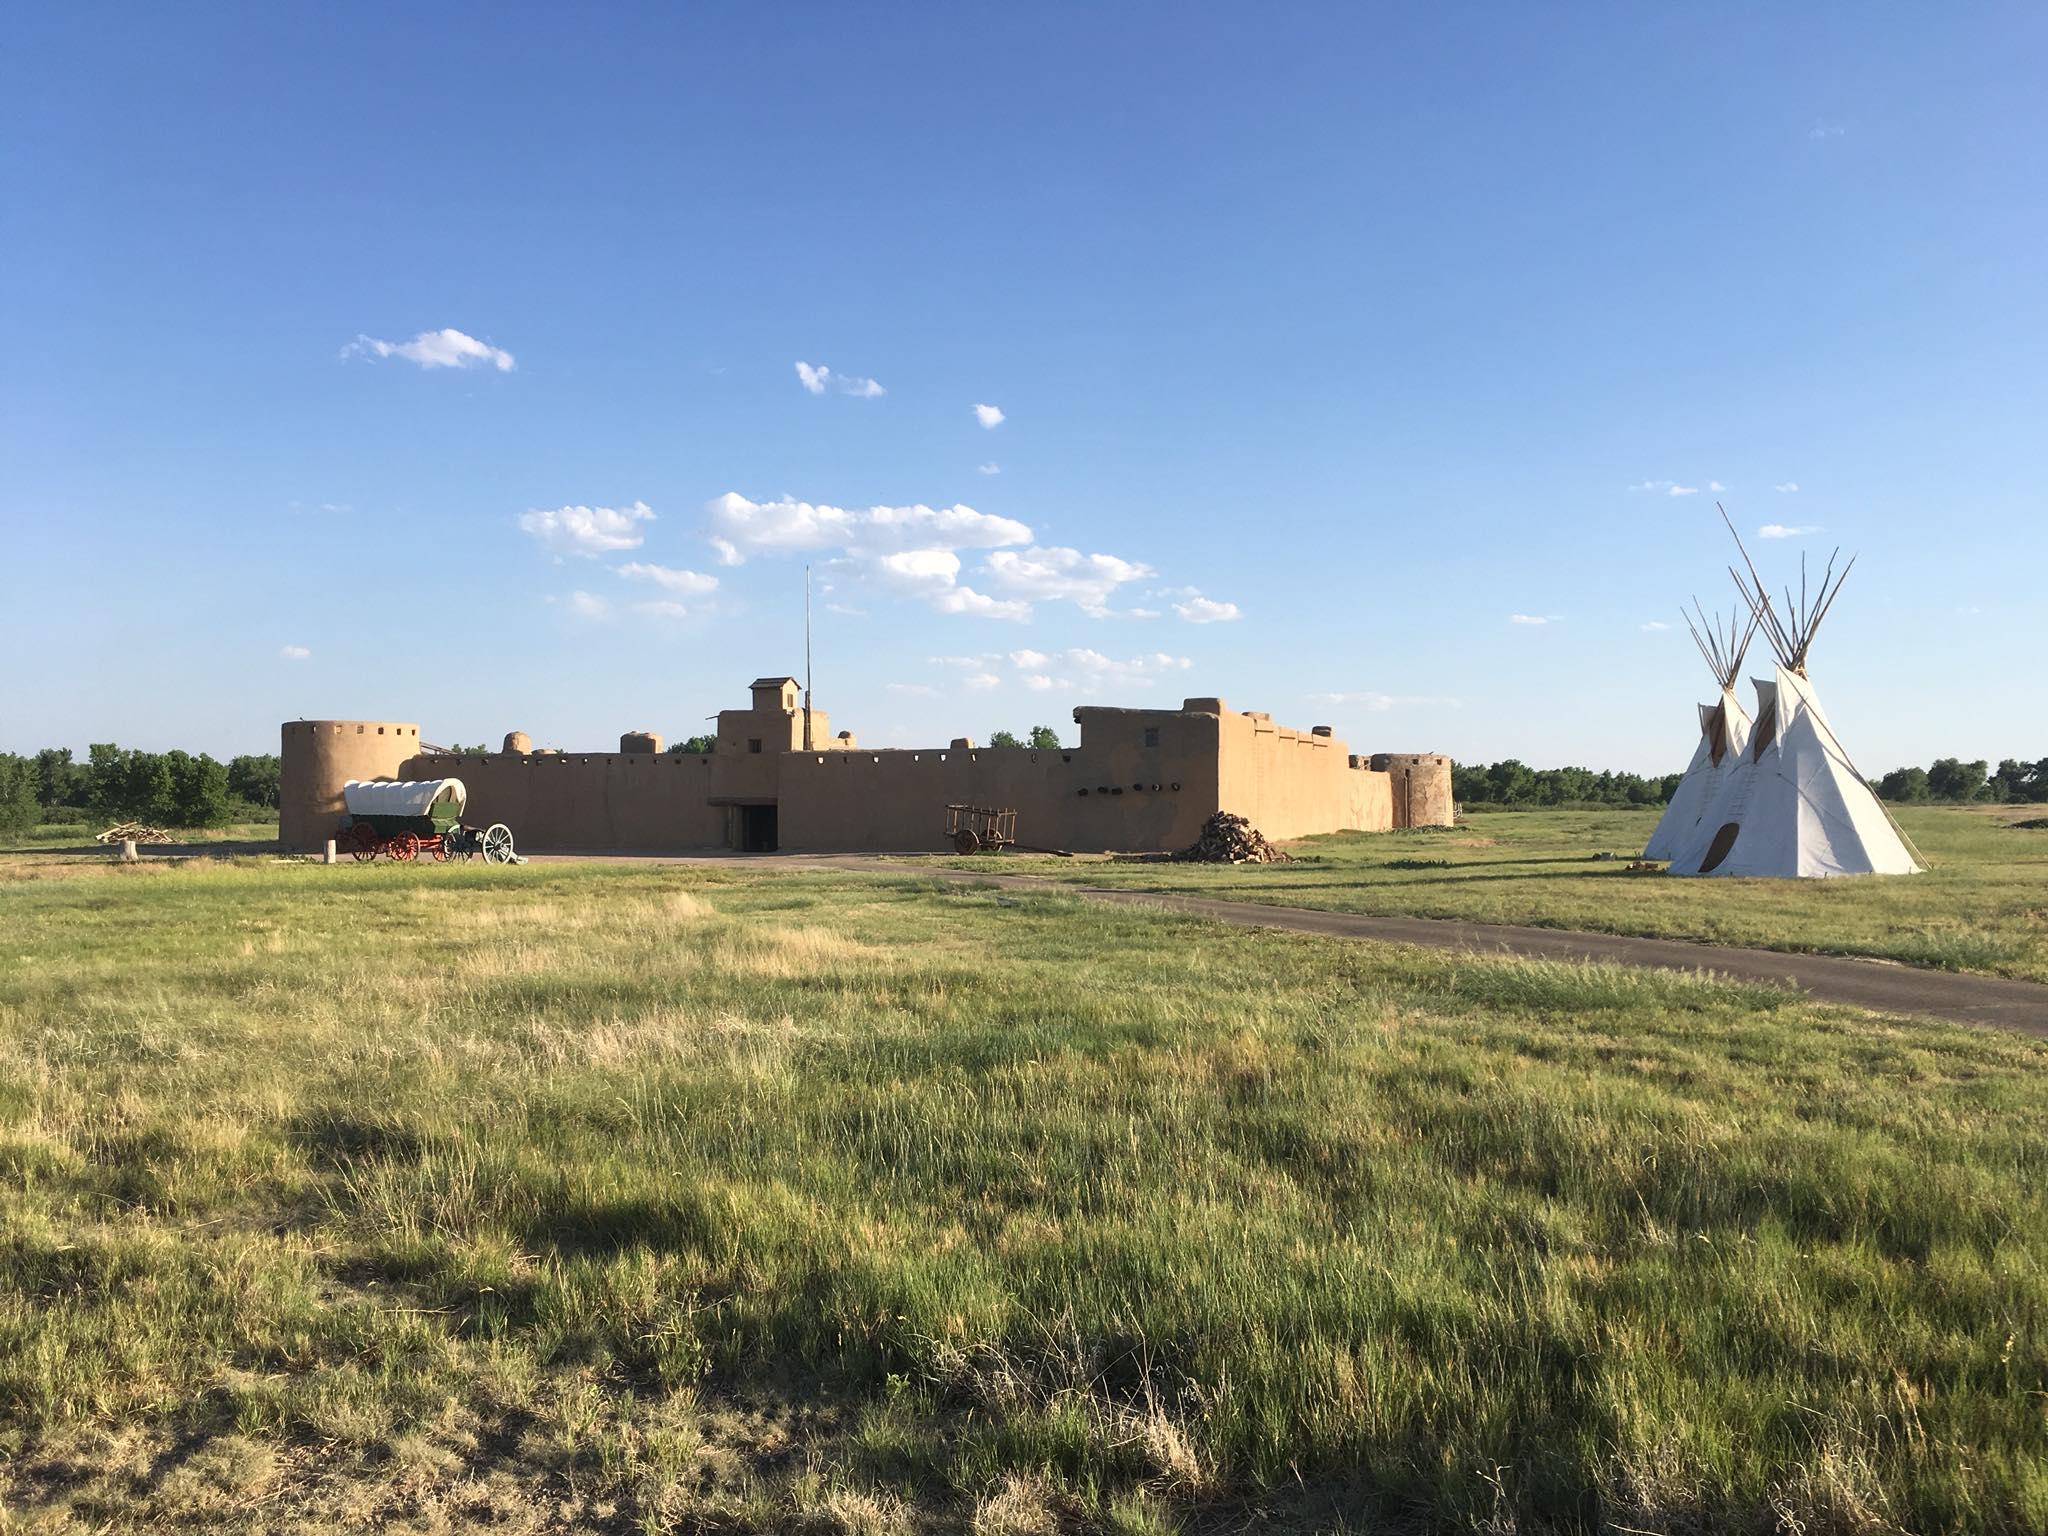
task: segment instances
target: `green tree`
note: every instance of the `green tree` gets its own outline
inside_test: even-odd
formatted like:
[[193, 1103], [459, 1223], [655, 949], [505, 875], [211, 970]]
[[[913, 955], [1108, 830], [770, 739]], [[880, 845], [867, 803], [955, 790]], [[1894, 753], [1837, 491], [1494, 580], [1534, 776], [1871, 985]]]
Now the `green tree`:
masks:
[[706, 734], [687, 738], [671, 746], [668, 750], [671, 754], [709, 756], [715, 751], [716, 741], [715, 736]]
[[9, 753], [0, 755], [0, 835], [17, 835], [34, 827], [41, 819], [42, 804], [39, 797], [40, 777], [39, 761]]
[[1030, 729], [1026, 744], [1031, 748], [1042, 751], [1060, 751], [1061, 743], [1057, 732], [1053, 727], [1046, 725], [1036, 725]]
[[236, 756], [229, 761], [226, 768], [229, 793], [255, 807], [275, 810], [279, 804], [281, 762], [277, 754]]
[[1015, 734], [1007, 730], [996, 730], [990, 736], [988, 745], [993, 748], [1013, 748], [1022, 745]]
[[1972, 799], [1985, 784], [1988, 776], [1988, 764], [1982, 760], [1966, 763], [1954, 758], [1943, 758], [1933, 763], [1926, 772], [1930, 796], [1937, 800], [1954, 802]]
[[1917, 767], [1898, 768], [1884, 776], [1877, 784], [1876, 791], [1881, 799], [1895, 803], [1907, 803], [1924, 802], [1930, 798], [1929, 777], [1928, 771]]
[[85, 786], [86, 778], [84, 770], [74, 762], [71, 748], [45, 748], [36, 757], [38, 802], [44, 807], [75, 805]]
[[165, 755], [135, 751], [125, 754], [120, 815], [157, 825], [174, 824], [176, 819], [176, 788], [172, 765]]
[[188, 828], [211, 828], [226, 825], [230, 818], [230, 793], [227, 767], [205, 753], [194, 757], [180, 750], [165, 755], [172, 779], [171, 822], [176, 826]]

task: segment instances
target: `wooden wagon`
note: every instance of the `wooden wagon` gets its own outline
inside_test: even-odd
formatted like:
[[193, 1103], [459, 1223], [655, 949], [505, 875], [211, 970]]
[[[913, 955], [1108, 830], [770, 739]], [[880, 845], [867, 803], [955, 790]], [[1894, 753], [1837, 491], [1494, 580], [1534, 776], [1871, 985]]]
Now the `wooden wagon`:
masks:
[[466, 803], [466, 789], [458, 778], [417, 781], [347, 781], [342, 792], [350, 819], [337, 836], [337, 848], [366, 863], [381, 855], [397, 862], [411, 862], [425, 852], [438, 862], [465, 861], [481, 856], [489, 863], [516, 862], [513, 835], [504, 823], [494, 823], [482, 829], [465, 826], [461, 819]]
[[997, 851], [1016, 844], [1016, 810], [1012, 808], [996, 808], [950, 803], [946, 808], [946, 835], [957, 853], [968, 854], [984, 851]]

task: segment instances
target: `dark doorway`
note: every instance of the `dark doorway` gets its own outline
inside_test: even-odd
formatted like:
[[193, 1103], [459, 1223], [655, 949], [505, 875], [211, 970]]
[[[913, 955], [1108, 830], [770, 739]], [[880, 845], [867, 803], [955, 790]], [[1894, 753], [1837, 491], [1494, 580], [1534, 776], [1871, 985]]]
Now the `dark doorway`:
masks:
[[777, 805], [739, 805], [739, 851], [758, 853], [768, 853], [778, 851], [778, 826]]

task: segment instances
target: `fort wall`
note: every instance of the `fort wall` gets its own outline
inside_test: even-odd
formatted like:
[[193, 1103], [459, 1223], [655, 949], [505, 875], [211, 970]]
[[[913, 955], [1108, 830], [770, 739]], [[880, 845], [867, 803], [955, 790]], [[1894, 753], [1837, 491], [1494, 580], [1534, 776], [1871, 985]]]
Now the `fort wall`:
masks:
[[418, 725], [412, 723], [340, 720], [286, 721], [281, 728], [279, 804], [279, 848], [291, 852], [319, 852], [346, 820], [341, 787], [350, 779], [368, 780], [397, 777], [402, 764], [419, 751]]
[[502, 821], [512, 829], [518, 846], [532, 850], [679, 852], [727, 847], [727, 808], [713, 803], [712, 760], [695, 754], [565, 753], [418, 755], [399, 765], [397, 777], [420, 779], [450, 777], [462, 779], [468, 796], [463, 820], [474, 827]]
[[1366, 769], [1334, 735], [1277, 727], [1265, 713], [1221, 713], [1220, 808], [1245, 817], [1267, 837], [1280, 840], [1344, 829], [1379, 831], [1393, 826], [1389, 782], [1385, 774]]
[[1451, 812], [1449, 759], [1431, 754], [1354, 755], [1324, 726], [1305, 733], [1277, 725], [1263, 713], [1230, 711], [1219, 698], [1188, 699], [1179, 710], [1077, 707], [1078, 744], [1059, 749], [973, 747], [961, 739], [944, 749], [861, 749], [849, 732], [831, 737], [822, 711], [809, 715], [810, 748], [794, 679], [764, 678], [756, 681], [751, 709], [721, 711], [714, 751], [702, 754], [633, 750], [659, 742], [651, 733], [626, 733], [619, 753], [528, 751], [455, 754], [420, 751], [417, 726], [384, 722], [292, 722], [284, 727], [281, 841], [288, 850], [317, 850], [345, 819], [340, 787], [347, 778], [461, 778], [469, 792], [464, 821], [475, 827], [503, 821], [527, 850], [684, 852], [729, 849], [916, 852], [945, 850], [947, 805], [1014, 809], [1021, 843], [1083, 852], [1175, 850], [1195, 842], [1204, 821], [1218, 809], [1244, 815], [1269, 838], [1288, 839], [1329, 831], [1449, 823]]

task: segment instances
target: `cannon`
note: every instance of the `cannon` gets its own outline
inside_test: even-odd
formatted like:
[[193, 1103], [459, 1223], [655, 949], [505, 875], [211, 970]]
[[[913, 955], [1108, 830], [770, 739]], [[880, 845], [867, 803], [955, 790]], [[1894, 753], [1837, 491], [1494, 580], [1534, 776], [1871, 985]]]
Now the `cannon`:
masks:
[[337, 833], [337, 848], [349, 852], [358, 862], [371, 862], [380, 855], [397, 862], [412, 862], [425, 852], [438, 862], [466, 861], [480, 856], [488, 863], [519, 863], [511, 830], [501, 822], [480, 829], [462, 824], [467, 792], [459, 778], [416, 781], [346, 781], [342, 792], [350, 821]]

